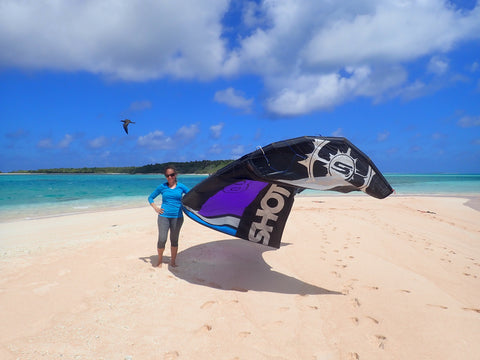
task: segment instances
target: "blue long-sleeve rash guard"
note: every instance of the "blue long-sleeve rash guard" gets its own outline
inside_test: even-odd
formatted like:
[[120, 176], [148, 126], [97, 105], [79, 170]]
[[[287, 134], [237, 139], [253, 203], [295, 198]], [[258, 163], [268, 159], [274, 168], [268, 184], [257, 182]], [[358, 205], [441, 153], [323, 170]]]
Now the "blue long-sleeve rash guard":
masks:
[[157, 187], [150, 195], [148, 198], [149, 203], [152, 204], [157, 196], [161, 194], [162, 196], [162, 201], [161, 208], [164, 209], [164, 213], [158, 215], [163, 217], [172, 218], [178, 218], [183, 217], [182, 206], [181, 200], [183, 195], [187, 193], [190, 189], [183, 184], [178, 182], [177, 181], [176, 187], [172, 189], [168, 187], [168, 182], [165, 182]]

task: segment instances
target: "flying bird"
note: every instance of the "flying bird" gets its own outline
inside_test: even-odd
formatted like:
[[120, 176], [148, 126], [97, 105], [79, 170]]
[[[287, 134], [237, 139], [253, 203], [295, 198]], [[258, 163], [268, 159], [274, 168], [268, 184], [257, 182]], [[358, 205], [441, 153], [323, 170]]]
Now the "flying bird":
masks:
[[135, 124], [136, 123], [128, 119], [124, 119], [126, 120], [122, 120], [120, 121], [124, 123], [123, 126], [123, 127], [126, 133], [128, 134], [128, 125], [131, 123]]

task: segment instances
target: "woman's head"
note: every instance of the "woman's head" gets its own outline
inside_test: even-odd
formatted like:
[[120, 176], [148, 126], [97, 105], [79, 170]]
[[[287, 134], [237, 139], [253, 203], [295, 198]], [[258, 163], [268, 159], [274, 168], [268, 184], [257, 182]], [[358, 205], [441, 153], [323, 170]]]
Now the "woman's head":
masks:
[[171, 180], [176, 180], [177, 171], [176, 170], [172, 165], [168, 165], [170, 166], [165, 167], [164, 172], [164, 174], [167, 179], [168, 180], [173, 179]]

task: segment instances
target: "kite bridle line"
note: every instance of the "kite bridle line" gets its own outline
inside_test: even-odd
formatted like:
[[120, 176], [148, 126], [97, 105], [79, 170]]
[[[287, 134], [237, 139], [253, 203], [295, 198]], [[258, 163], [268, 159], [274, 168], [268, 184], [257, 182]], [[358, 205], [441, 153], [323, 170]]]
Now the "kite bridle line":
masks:
[[260, 150], [261, 150], [262, 153], [266, 161], [268, 166], [271, 167], [270, 163], [262, 147], [260, 146], [255, 147]]
[[[261, 146], [257, 146], [256, 149], [261, 151], [266, 161], [268, 167], [275, 171], [275, 172], [282, 173], [286, 172], [288, 170], [279, 170], [271, 166], [270, 162], [265, 152]], [[294, 156], [293, 154], [292, 159], [287, 169], [290, 168], [290, 167], [295, 160], [294, 157], [296, 156], [302, 159], [303, 160], [307, 159], [308, 156], [305, 156], [298, 153], [288, 144], [289, 149], [293, 152]]]

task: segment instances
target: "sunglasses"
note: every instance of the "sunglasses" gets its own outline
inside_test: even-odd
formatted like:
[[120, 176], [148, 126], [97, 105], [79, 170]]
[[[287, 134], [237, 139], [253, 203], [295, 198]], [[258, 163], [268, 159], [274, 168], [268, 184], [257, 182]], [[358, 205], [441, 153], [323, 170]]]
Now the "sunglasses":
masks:
[[165, 177], [167, 178], [171, 177], [175, 177], [177, 175], [174, 173], [170, 173], [172, 174], [166, 174]]

